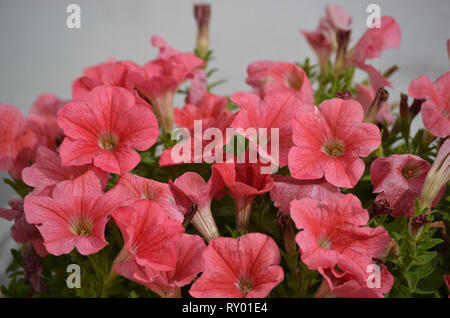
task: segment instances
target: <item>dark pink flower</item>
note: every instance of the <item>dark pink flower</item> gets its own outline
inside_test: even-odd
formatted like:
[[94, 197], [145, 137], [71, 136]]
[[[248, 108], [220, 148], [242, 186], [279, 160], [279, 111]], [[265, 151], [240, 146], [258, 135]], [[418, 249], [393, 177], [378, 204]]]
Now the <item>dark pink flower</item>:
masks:
[[257, 233], [250, 233], [236, 239], [222, 237], [212, 240], [203, 253], [203, 273], [200, 277], [192, 286], [189, 292], [193, 297], [200, 298], [262, 298], [267, 296], [273, 288], [279, 284], [284, 278], [283, 268], [279, 266], [280, 260], [280, 254], [277, 246], [273, 239], [263, 234]]
[[[211, 200], [223, 189], [223, 183], [221, 177], [213, 170], [212, 175], [206, 184], [204, 180], [199, 174], [192, 172], [187, 172], [179, 177], [173, 182], [169, 179], [169, 185], [176, 203], [187, 219], [186, 221], [191, 221], [192, 223], [202, 236], [208, 241], [220, 235], [211, 212]], [[193, 215], [188, 214], [193, 213]]]
[[116, 223], [120, 229], [124, 240], [124, 247], [114, 262], [115, 272], [126, 277], [131, 273], [135, 272], [141, 267], [149, 267], [155, 270], [160, 270], [164, 271], [173, 270], [176, 266], [176, 250], [174, 246], [175, 242], [180, 239], [184, 230], [180, 223], [169, 218], [166, 211], [155, 201], [141, 200], [135, 202], [130, 206], [125, 206], [117, 208], [112, 215]]
[[422, 75], [410, 82], [409, 95], [414, 98], [419, 99], [426, 99], [421, 108], [422, 118], [426, 129], [436, 136], [441, 138], [445, 138], [450, 135], [450, 71], [440, 76], [433, 84], [426, 75]]
[[51, 196], [53, 190], [58, 183], [69, 180], [73, 180], [79, 177], [88, 171], [93, 170], [102, 181], [103, 188], [105, 188], [108, 180], [109, 174], [99, 169], [88, 165], [82, 166], [62, 166], [59, 157], [57, 153], [45, 147], [42, 146], [38, 148], [35, 163], [30, 167], [25, 168], [22, 173], [23, 181], [28, 185], [34, 188], [32, 195], [45, 196]]
[[115, 187], [104, 194], [100, 180], [91, 171], [88, 178], [78, 178], [75, 182], [66, 181], [58, 184], [53, 193], [53, 198], [27, 195], [25, 199], [24, 208], [27, 222], [36, 225], [44, 240], [44, 244], [48, 252], [56, 256], [69, 253], [76, 247], [80, 254], [85, 255], [96, 253], [108, 244], [105, 240], [105, 227], [110, 215], [114, 209], [121, 205], [128, 197], [127, 192], [120, 186]]
[[[384, 253], [389, 242], [389, 233], [381, 226], [375, 228], [363, 227], [367, 224], [369, 217], [367, 211], [363, 209], [358, 198], [351, 194], [330, 194], [320, 202], [309, 198], [291, 201], [291, 216], [300, 231], [297, 235], [296, 240], [300, 250], [302, 260], [310, 269], [317, 270], [323, 273], [327, 270], [333, 270], [337, 267], [340, 271], [340, 276], [347, 275], [361, 275], [366, 278], [367, 265], [373, 262], [372, 258], [376, 258]], [[361, 282], [361, 278], [356, 280]]]
[[408, 154], [400, 154], [398, 155], [392, 155], [388, 157], [375, 159], [371, 165], [370, 171], [372, 184], [374, 185], [373, 193], [379, 193], [376, 199], [377, 201], [386, 200], [393, 209], [391, 213], [394, 217], [406, 216], [411, 217], [414, 213], [414, 202], [415, 198], [420, 198], [426, 175], [430, 169], [431, 165], [425, 160], [417, 156]]
[[[292, 127], [291, 123], [293, 114], [304, 107], [301, 101], [295, 97], [295, 95], [285, 90], [268, 91], [262, 100], [255, 94], [244, 92], [234, 93], [231, 97], [232, 101], [241, 108], [231, 126], [240, 134], [247, 138], [254, 149], [257, 149], [259, 156], [280, 167], [285, 167], [288, 163], [288, 154], [293, 145], [292, 140]], [[266, 139], [262, 133], [262, 129], [266, 129]], [[240, 133], [238, 129], [243, 129]]]
[[249, 224], [252, 207], [252, 204], [256, 196], [270, 191], [273, 187], [271, 176], [270, 174], [262, 174], [261, 169], [262, 165], [257, 163], [253, 164], [247, 163], [218, 163], [213, 165], [213, 171], [217, 171], [221, 176], [225, 184], [232, 194], [235, 202], [236, 210], [236, 224], [238, 229], [245, 230]]
[[289, 152], [289, 169], [293, 177], [299, 179], [319, 179], [323, 177], [334, 186], [351, 188], [355, 186], [363, 174], [365, 167], [364, 162], [359, 158], [368, 156], [372, 151], [378, 148], [381, 142], [380, 132], [377, 126], [369, 123], [363, 123], [364, 113], [362, 106], [354, 100], [344, 100], [336, 98], [331, 100], [326, 100], [318, 107], [311, 105], [306, 105], [296, 112], [293, 122], [293, 141], [295, 145]]
[[247, 67], [248, 76], [246, 80], [246, 83], [253, 87], [258, 95], [262, 96], [263, 98], [266, 93], [275, 89], [286, 89], [297, 98], [297, 99], [306, 104], [312, 104], [314, 100], [313, 96], [314, 94], [311, 84], [305, 72], [301, 68], [294, 64], [290, 63], [274, 61], [264, 61], [254, 62]]
[[192, 72], [193, 77], [190, 81], [190, 85], [188, 93], [185, 100], [186, 104], [199, 105], [201, 102], [203, 97], [208, 91], [207, 76], [206, 72], [203, 68], [199, 68]]
[[60, 156], [63, 165], [80, 165], [91, 164], [105, 171], [118, 174], [124, 174], [135, 168], [141, 159], [139, 155], [133, 148], [140, 150], [146, 150], [154, 144], [158, 136], [159, 132], [157, 121], [152, 111], [147, 107], [141, 104], [137, 104], [134, 95], [122, 87], [101, 86], [94, 89], [86, 95], [83, 101], [73, 101], [66, 104], [58, 113], [58, 123], [67, 136], [60, 147]]
[[175, 245], [177, 256], [177, 261], [176, 266], [173, 270], [167, 271], [157, 271], [150, 268], [145, 268], [144, 272], [146, 276], [142, 276], [142, 271], [136, 274], [137, 279], [141, 281], [146, 286], [161, 296], [166, 298], [171, 297], [181, 297], [180, 287], [190, 284], [195, 277], [202, 271], [202, 254], [206, 246], [204, 240], [200, 237], [196, 235], [183, 234], [182, 238], [176, 241]]
[[14, 224], [11, 228], [11, 235], [15, 242], [20, 243], [26, 243], [30, 242], [38, 254], [43, 257], [49, 254], [43, 245], [43, 239], [41, 235], [34, 224], [29, 224], [26, 220], [24, 212], [24, 199], [12, 199], [8, 202], [12, 209], [0, 209], [0, 218], [3, 218], [9, 221], [13, 221], [14, 219]]
[[133, 81], [140, 94], [146, 98], [152, 105], [159, 119], [164, 132], [171, 133], [173, 128], [173, 98], [180, 84], [187, 79], [193, 77], [193, 71], [204, 65], [204, 61], [190, 53], [178, 53], [168, 49], [166, 44], [161, 44], [159, 39], [158, 41], [161, 46], [161, 50], [160, 55], [164, 56], [152, 61], [146, 63], [139, 71], [133, 72]]
[[279, 211], [290, 214], [289, 213], [290, 202], [295, 199], [299, 199], [307, 197], [320, 201], [324, 199], [328, 195], [332, 193], [338, 193], [340, 189], [330, 184], [323, 179], [311, 180], [298, 180], [289, 176], [283, 176], [275, 174], [271, 176], [273, 185], [273, 189], [269, 192], [271, 197], [274, 202], [274, 206], [278, 208]]
[[156, 202], [168, 213], [169, 217], [180, 222], [183, 222], [184, 217], [183, 215], [176, 205], [168, 184], [159, 182], [154, 180], [142, 177], [129, 173], [127, 173], [118, 180], [117, 184], [123, 186], [129, 193], [134, 201], [145, 199]]

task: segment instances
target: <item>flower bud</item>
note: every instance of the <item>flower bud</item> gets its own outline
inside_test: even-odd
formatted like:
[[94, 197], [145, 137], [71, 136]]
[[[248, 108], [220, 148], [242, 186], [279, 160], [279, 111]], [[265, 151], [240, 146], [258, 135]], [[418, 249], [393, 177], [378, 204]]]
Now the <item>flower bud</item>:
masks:
[[422, 189], [421, 198], [421, 208], [431, 208], [433, 202], [438, 195], [441, 189], [446, 185], [450, 178], [450, 141], [448, 138], [443, 144], [440, 149], [434, 162], [425, 179], [424, 185]]
[[209, 30], [210, 8], [210, 4], [195, 4], [194, 7], [194, 14], [197, 24], [198, 28], [197, 35], [197, 42], [196, 47], [199, 57], [203, 59], [207, 56], [209, 48]]

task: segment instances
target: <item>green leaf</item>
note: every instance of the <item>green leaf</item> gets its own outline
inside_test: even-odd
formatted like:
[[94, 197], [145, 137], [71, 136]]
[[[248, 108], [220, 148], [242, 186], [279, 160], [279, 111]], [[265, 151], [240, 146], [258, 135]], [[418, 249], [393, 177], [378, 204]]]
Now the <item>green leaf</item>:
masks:
[[444, 242], [442, 239], [438, 238], [429, 238], [427, 239], [421, 240], [419, 246], [418, 245], [418, 250], [421, 251], [428, 250], [441, 243]]
[[432, 260], [437, 254], [437, 252], [433, 251], [431, 252], [424, 252], [416, 256], [416, 257], [413, 262], [413, 264], [418, 265], [422, 265], [426, 264]]
[[404, 274], [404, 276], [408, 284], [408, 286], [411, 292], [413, 293], [415, 290], [420, 278], [416, 273], [412, 272], [409, 272]]

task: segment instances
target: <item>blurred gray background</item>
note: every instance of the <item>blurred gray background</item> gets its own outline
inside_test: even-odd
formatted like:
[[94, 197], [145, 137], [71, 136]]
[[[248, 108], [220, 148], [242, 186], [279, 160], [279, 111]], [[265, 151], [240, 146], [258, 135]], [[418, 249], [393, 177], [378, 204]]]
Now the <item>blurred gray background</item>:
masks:
[[[161, 36], [177, 49], [189, 51], [195, 47], [196, 25], [193, 16], [192, 0], [38, 0], [0, 0], [0, 103], [15, 105], [27, 115], [32, 103], [39, 94], [46, 92], [54, 93], [64, 99], [69, 99], [71, 95], [70, 84], [85, 68], [113, 57], [117, 59], [129, 59], [141, 64], [155, 57], [158, 51], [150, 45], [150, 36], [156, 34]], [[320, 0], [214, 0], [204, 2], [212, 4], [210, 42], [216, 59], [211, 66], [220, 68], [214, 79], [224, 78], [229, 81], [213, 90], [218, 94], [228, 95], [235, 91], [250, 90], [245, 84], [247, 64], [260, 59], [268, 59], [284, 61], [302, 61], [308, 56], [314, 57], [304, 38], [299, 34], [300, 29], [312, 30], [316, 28], [326, 4], [338, 4], [347, 10], [353, 18], [353, 44], [366, 29], [366, 6], [372, 2], [381, 6], [381, 15], [392, 15], [402, 27], [402, 42], [399, 49], [385, 51], [381, 60], [369, 61], [377, 68], [386, 69], [396, 63], [401, 69], [390, 78], [395, 87], [391, 92], [392, 100], [397, 99], [400, 92], [407, 92], [410, 80], [426, 72], [433, 81], [440, 75], [450, 69], [445, 44], [450, 35], [450, 0], [444, 0], [380, 0], [376, 1], [356, 0], [326, 1]], [[14, 246], [9, 233], [10, 223], [0, 219], [0, 284], [5, 283], [7, 278], [3, 274], [10, 259], [9, 249]], [[71, 2], [81, 6], [81, 29], [67, 29], [66, 24], [66, 8]], [[5, 184], [0, 183], [0, 206], [6, 207], [8, 200], [15, 194]], [[414, 124], [416, 128], [423, 124], [419, 118]], [[0, 172], [0, 178], [8, 175]], [[364, 74], [359, 74], [359, 78], [364, 78]]]

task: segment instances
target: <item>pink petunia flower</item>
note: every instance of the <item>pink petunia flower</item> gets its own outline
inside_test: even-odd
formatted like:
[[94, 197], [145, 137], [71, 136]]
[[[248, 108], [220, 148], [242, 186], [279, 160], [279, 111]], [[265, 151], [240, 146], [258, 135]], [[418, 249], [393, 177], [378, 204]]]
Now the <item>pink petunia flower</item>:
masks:
[[12, 199], [8, 202], [11, 208], [12, 209], [4, 209], [0, 208], [0, 218], [3, 218], [9, 221], [13, 221], [14, 219], [14, 224], [11, 228], [11, 235], [15, 242], [24, 244], [30, 242], [38, 255], [42, 257], [46, 256], [48, 253], [43, 244], [43, 239], [41, 235], [35, 225], [29, 224], [26, 220], [24, 212], [24, 199]]
[[133, 148], [140, 150], [146, 150], [155, 143], [159, 133], [157, 121], [152, 111], [147, 107], [141, 104], [137, 104], [134, 95], [122, 87], [99, 86], [88, 93], [83, 101], [73, 101], [66, 104], [58, 113], [58, 123], [67, 136], [60, 147], [60, 156], [63, 165], [79, 165], [91, 164], [105, 171], [118, 174], [124, 174], [135, 168], [141, 159], [139, 155]]
[[372, 162], [370, 170], [372, 183], [374, 187], [373, 193], [379, 193], [376, 199], [378, 201], [383, 200], [387, 200], [392, 208], [391, 215], [395, 217], [405, 216], [410, 217], [414, 215], [414, 202], [415, 198], [420, 198], [421, 193], [426, 176], [431, 166], [427, 161], [417, 156], [409, 154], [390, 155], [385, 158], [377, 158]]
[[79, 178], [73, 182], [65, 181], [57, 185], [53, 192], [53, 198], [26, 195], [24, 207], [27, 222], [36, 225], [44, 240], [44, 244], [49, 253], [57, 256], [70, 253], [75, 247], [81, 255], [89, 255], [97, 252], [107, 245], [104, 232], [106, 224], [112, 211], [123, 203], [128, 197], [127, 193], [121, 186], [115, 186], [104, 195], [100, 179], [91, 171], [86, 178]]
[[445, 138], [450, 135], [450, 71], [440, 76], [433, 84], [426, 75], [422, 75], [412, 81], [411, 81], [408, 94], [412, 97], [418, 99], [426, 99], [421, 108], [422, 118], [426, 129], [432, 133], [435, 137]]
[[273, 239], [266, 235], [258, 233], [250, 233], [236, 239], [222, 237], [212, 240], [203, 253], [203, 273], [200, 277], [192, 286], [189, 292], [193, 297], [200, 298], [262, 298], [267, 296], [273, 288], [279, 284], [284, 278], [283, 268], [279, 266], [280, 260], [280, 254], [277, 246]]
[[124, 246], [114, 262], [114, 271], [118, 274], [128, 277], [142, 268], [150, 267], [155, 270], [169, 271], [175, 269], [177, 257], [174, 243], [181, 238], [184, 229], [179, 222], [169, 218], [166, 211], [155, 201], [141, 200], [135, 202], [130, 206], [125, 206], [117, 208], [112, 215], [114, 220], [120, 229], [124, 240]]
[[34, 132], [38, 138], [39, 145], [47, 147], [52, 150], [56, 150], [64, 136], [62, 129], [57, 125], [57, 112], [63, 106], [63, 101], [54, 95], [46, 93], [48, 94], [42, 94], [34, 101], [29, 114], [26, 118], [26, 127]]
[[[377, 258], [384, 253], [389, 242], [389, 233], [381, 226], [375, 228], [363, 227], [367, 224], [369, 217], [367, 211], [363, 209], [358, 198], [351, 194], [330, 194], [320, 202], [309, 198], [291, 201], [291, 216], [300, 232], [295, 237], [300, 250], [302, 260], [309, 268], [323, 273], [327, 270], [339, 269], [341, 277], [345, 274], [366, 276], [367, 266], [373, 262], [373, 258]], [[361, 278], [356, 280], [361, 282]]]
[[183, 215], [176, 205], [168, 184], [159, 182], [154, 180], [142, 177], [129, 173], [127, 173], [118, 180], [117, 184], [123, 186], [129, 193], [134, 201], [145, 199], [156, 202], [168, 213], [169, 217], [181, 223], [184, 219]]
[[[292, 117], [299, 109], [303, 109], [303, 105], [300, 100], [296, 98], [294, 94], [284, 90], [276, 90], [267, 92], [263, 99], [252, 93], [242, 92], [234, 93], [231, 97], [232, 101], [240, 107], [240, 110], [232, 124], [233, 128], [249, 140], [251, 147], [257, 150], [261, 159], [268, 160], [273, 164], [282, 167], [288, 165], [288, 154], [293, 145], [292, 140], [292, 128], [291, 121]], [[262, 129], [266, 129], [266, 136], [261, 133]], [[240, 133], [238, 129], [242, 130]]]
[[[207, 78], [205, 70], [202, 68], [198, 68], [191, 72], [192, 78], [190, 78], [190, 88], [185, 100], [186, 104], [199, 105], [203, 97], [208, 91]], [[181, 54], [182, 52], [178, 50], [173, 48], [162, 38], [158, 36], [154, 35], [151, 39], [152, 45], [160, 50], [158, 56], [159, 59], [167, 60], [171, 57], [175, 55]]]
[[189, 78], [193, 77], [192, 72], [204, 65], [204, 61], [200, 59], [193, 54], [189, 53], [177, 53], [171, 50], [169, 51], [166, 46], [161, 44], [162, 49], [159, 58], [153, 61], [146, 63], [139, 71], [133, 72], [132, 76], [134, 83], [140, 94], [146, 98], [152, 105], [159, 119], [164, 132], [171, 133], [173, 128], [173, 102], [174, 96], [180, 84]]
[[[359, 102], [363, 107], [364, 111], [366, 115], [369, 110], [371, 105], [374, 100], [376, 95], [376, 91], [373, 87], [358, 83], [356, 85], [356, 95], [355, 100]], [[391, 111], [389, 103], [385, 101], [380, 108], [376, 116], [376, 122], [383, 124], [385, 122], [389, 125], [394, 123], [395, 119]]]
[[83, 76], [79, 78], [72, 83], [72, 100], [83, 100], [88, 93], [96, 87], [101, 86], [112, 86], [123, 87], [133, 93], [134, 85], [131, 76], [131, 72], [138, 71], [140, 67], [132, 61], [116, 61], [112, 58], [106, 62], [98, 64], [98, 65], [86, 68], [83, 72]]
[[251, 64], [247, 67], [248, 76], [246, 80], [246, 83], [253, 87], [258, 95], [262, 97], [268, 92], [275, 89], [285, 89], [291, 93], [302, 102], [306, 104], [312, 104], [314, 100], [314, 93], [310, 82], [305, 72], [301, 68], [296, 65], [291, 63], [272, 61], [258, 61]]
[[[183, 109], [174, 109], [175, 121], [178, 126], [187, 129], [184, 133], [190, 133], [185, 138], [172, 148], [163, 150], [159, 162], [160, 166], [164, 166], [188, 163], [211, 163], [217, 161], [216, 158], [224, 161], [224, 157], [223, 146], [228, 142], [227, 137], [223, 138], [226, 134], [226, 130], [230, 127], [236, 115], [226, 109], [228, 101], [225, 97], [218, 96], [210, 93], [205, 93], [199, 105], [186, 104]], [[221, 134], [222, 139], [216, 136], [211, 136], [206, 133], [209, 128], [212, 128]], [[180, 159], [174, 161], [173, 152], [177, 153]]]
[[206, 184], [204, 180], [201, 176], [193, 172], [187, 172], [179, 177], [173, 182], [169, 179], [169, 185], [176, 203], [185, 216], [185, 222], [191, 221], [194, 226], [207, 241], [219, 236], [218, 230], [211, 212], [211, 200], [223, 189], [223, 183], [221, 177], [213, 170], [212, 175]]
[[0, 170], [9, 171], [12, 176], [16, 179], [21, 179], [21, 173], [24, 168], [29, 165], [29, 161], [34, 159], [36, 148], [38, 144], [38, 137], [35, 132], [27, 127], [26, 122], [21, 112], [13, 106], [0, 104], [0, 118], [3, 118], [0, 122]]
[[320, 19], [319, 25], [315, 31], [306, 31], [302, 30], [301, 32], [305, 37], [310, 45], [313, 49], [318, 57], [320, 66], [322, 72], [326, 71], [331, 54], [337, 50], [337, 30], [347, 30], [353, 20], [345, 10], [338, 6], [326, 5], [326, 16]]
[[[150, 268], [145, 268], [144, 271], [140, 271], [135, 275], [138, 281], [157, 293], [163, 298], [181, 297], [181, 292], [180, 287], [190, 284], [195, 277], [202, 271], [202, 254], [206, 246], [204, 240], [200, 237], [196, 235], [183, 234], [182, 238], [176, 241], [175, 245], [177, 256], [176, 268], [170, 271], [157, 271]], [[145, 272], [146, 277], [141, 276]]]
[[376, 90], [380, 87], [387, 86], [392, 87], [391, 83], [371, 65], [367, 64], [366, 60], [381, 56], [381, 52], [389, 48], [397, 48], [400, 46], [401, 38], [401, 29], [397, 22], [391, 16], [384, 16], [380, 18], [380, 27], [369, 28], [363, 35], [353, 48], [346, 53], [345, 60], [346, 67], [351, 66], [355, 66], [367, 72], [370, 80], [371, 86]]
[[69, 180], [73, 180], [81, 176], [88, 171], [91, 170], [95, 172], [102, 182], [103, 188], [105, 188], [109, 177], [109, 174], [97, 168], [88, 165], [84, 166], [62, 166], [59, 157], [57, 153], [43, 146], [38, 148], [35, 163], [30, 167], [25, 168], [22, 173], [23, 181], [28, 185], [34, 188], [32, 195], [43, 196], [50, 196], [58, 183]]
[[271, 176], [270, 174], [261, 174], [261, 164], [239, 163], [218, 163], [213, 165], [213, 171], [217, 171], [221, 176], [225, 184], [232, 194], [235, 202], [236, 210], [236, 225], [239, 230], [245, 230], [249, 224], [253, 201], [257, 195], [263, 194], [269, 192], [273, 187]]
[[293, 177], [299, 179], [319, 179], [323, 177], [334, 186], [351, 188], [355, 186], [363, 174], [365, 167], [364, 162], [359, 158], [368, 156], [372, 151], [378, 148], [381, 142], [380, 131], [376, 125], [368, 123], [363, 123], [364, 113], [362, 106], [354, 100], [344, 100], [336, 98], [331, 100], [326, 100], [318, 107], [311, 105], [306, 105], [296, 113], [292, 123], [293, 127], [293, 141], [295, 145], [289, 152], [289, 169]]
[[289, 214], [290, 203], [292, 200], [299, 199], [306, 197], [321, 201], [328, 195], [332, 193], [339, 193], [339, 188], [336, 187], [330, 184], [323, 179], [311, 180], [298, 180], [289, 176], [274, 175], [271, 176], [273, 185], [273, 188], [270, 192], [271, 199], [274, 201], [274, 205], [278, 210]]
[[[394, 280], [393, 276], [384, 265], [378, 265], [373, 262], [359, 266], [355, 266], [355, 264], [343, 264], [339, 270], [335, 268], [329, 269], [318, 269], [323, 278], [322, 283], [314, 296], [316, 298], [332, 298], [336, 297], [355, 298], [383, 298], [385, 294], [389, 292], [393, 286]], [[383, 266], [379, 273], [379, 277], [372, 280], [370, 275], [373, 273], [373, 269], [377, 270], [377, 266]]]

